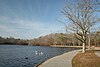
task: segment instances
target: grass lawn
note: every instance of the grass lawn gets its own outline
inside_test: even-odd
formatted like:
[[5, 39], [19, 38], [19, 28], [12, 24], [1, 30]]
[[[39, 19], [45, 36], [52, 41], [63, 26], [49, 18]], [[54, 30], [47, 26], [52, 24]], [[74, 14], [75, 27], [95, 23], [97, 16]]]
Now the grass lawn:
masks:
[[96, 55], [95, 54], [93, 50], [88, 50], [84, 53], [79, 52], [73, 59], [72, 62], [72, 67], [100, 67], [100, 57], [99, 57]]

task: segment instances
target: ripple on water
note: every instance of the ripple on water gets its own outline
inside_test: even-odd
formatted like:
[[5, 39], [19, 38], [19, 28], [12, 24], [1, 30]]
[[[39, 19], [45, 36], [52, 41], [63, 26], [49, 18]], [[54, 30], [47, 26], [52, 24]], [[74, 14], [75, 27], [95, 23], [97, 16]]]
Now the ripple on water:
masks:
[[[0, 44], [0, 67], [33, 67], [33, 66], [38, 64], [48, 59], [49, 58], [50, 58], [63, 53], [74, 49], [70, 48], [66, 48], [68, 49], [62, 48], [57, 48], [49, 47], [45, 47], [41, 46], [43, 47], [39, 46], [25, 46], [11, 45], [3, 45], [1, 46]], [[35, 52], [36, 51], [45, 53], [42, 55], [36, 55]]]

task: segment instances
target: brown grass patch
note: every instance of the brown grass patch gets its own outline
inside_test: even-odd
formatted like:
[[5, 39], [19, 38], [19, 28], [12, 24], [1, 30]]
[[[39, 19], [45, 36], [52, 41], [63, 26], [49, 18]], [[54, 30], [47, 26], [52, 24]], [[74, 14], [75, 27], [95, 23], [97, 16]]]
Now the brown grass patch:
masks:
[[81, 53], [79, 53], [73, 58], [72, 63], [72, 67], [100, 67], [100, 57], [99, 57], [96, 55], [95, 54], [93, 50], [90, 51], [90, 50], [89, 50], [84, 53], [79, 52]]

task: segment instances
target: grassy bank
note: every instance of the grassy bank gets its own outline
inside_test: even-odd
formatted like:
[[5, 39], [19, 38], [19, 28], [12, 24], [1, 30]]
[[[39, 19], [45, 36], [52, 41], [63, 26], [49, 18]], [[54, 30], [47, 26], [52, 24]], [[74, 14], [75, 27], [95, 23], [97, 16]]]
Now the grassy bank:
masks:
[[73, 58], [72, 63], [72, 67], [100, 67], [100, 57], [96, 55], [95, 56], [95, 51], [91, 50], [92, 51], [89, 50], [84, 53], [79, 52], [81, 53], [79, 53]]

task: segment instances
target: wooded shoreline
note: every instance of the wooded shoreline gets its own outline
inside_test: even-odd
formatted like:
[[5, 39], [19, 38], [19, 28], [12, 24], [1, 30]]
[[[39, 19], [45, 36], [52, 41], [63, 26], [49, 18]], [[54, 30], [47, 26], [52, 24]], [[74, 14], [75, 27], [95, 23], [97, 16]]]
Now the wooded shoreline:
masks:
[[[44, 36], [40, 36], [40, 37], [28, 40], [29, 39], [23, 39], [17, 38], [19, 39], [11, 37], [7, 37], [5, 38], [0, 36], [0, 45], [3, 44], [19, 45], [26, 45], [41, 46], [53, 46], [56, 47], [54, 46], [59, 47], [59, 46], [62, 47], [68, 46], [69, 47], [70, 46], [71, 47], [75, 46], [73, 47], [77, 46], [80, 47], [78, 46], [82, 46], [82, 41], [81, 43], [78, 39], [77, 41], [77, 38], [75, 38], [74, 34], [70, 34], [60, 33], [51, 33], [53, 34], [49, 34]], [[93, 33], [91, 35], [91, 46], [100, 46], [100, 32], [95, 33], [97, 34]], [[87, 42], [86, 46], [89, 46], [87, 45], [88, 43], [88, 39]]]

